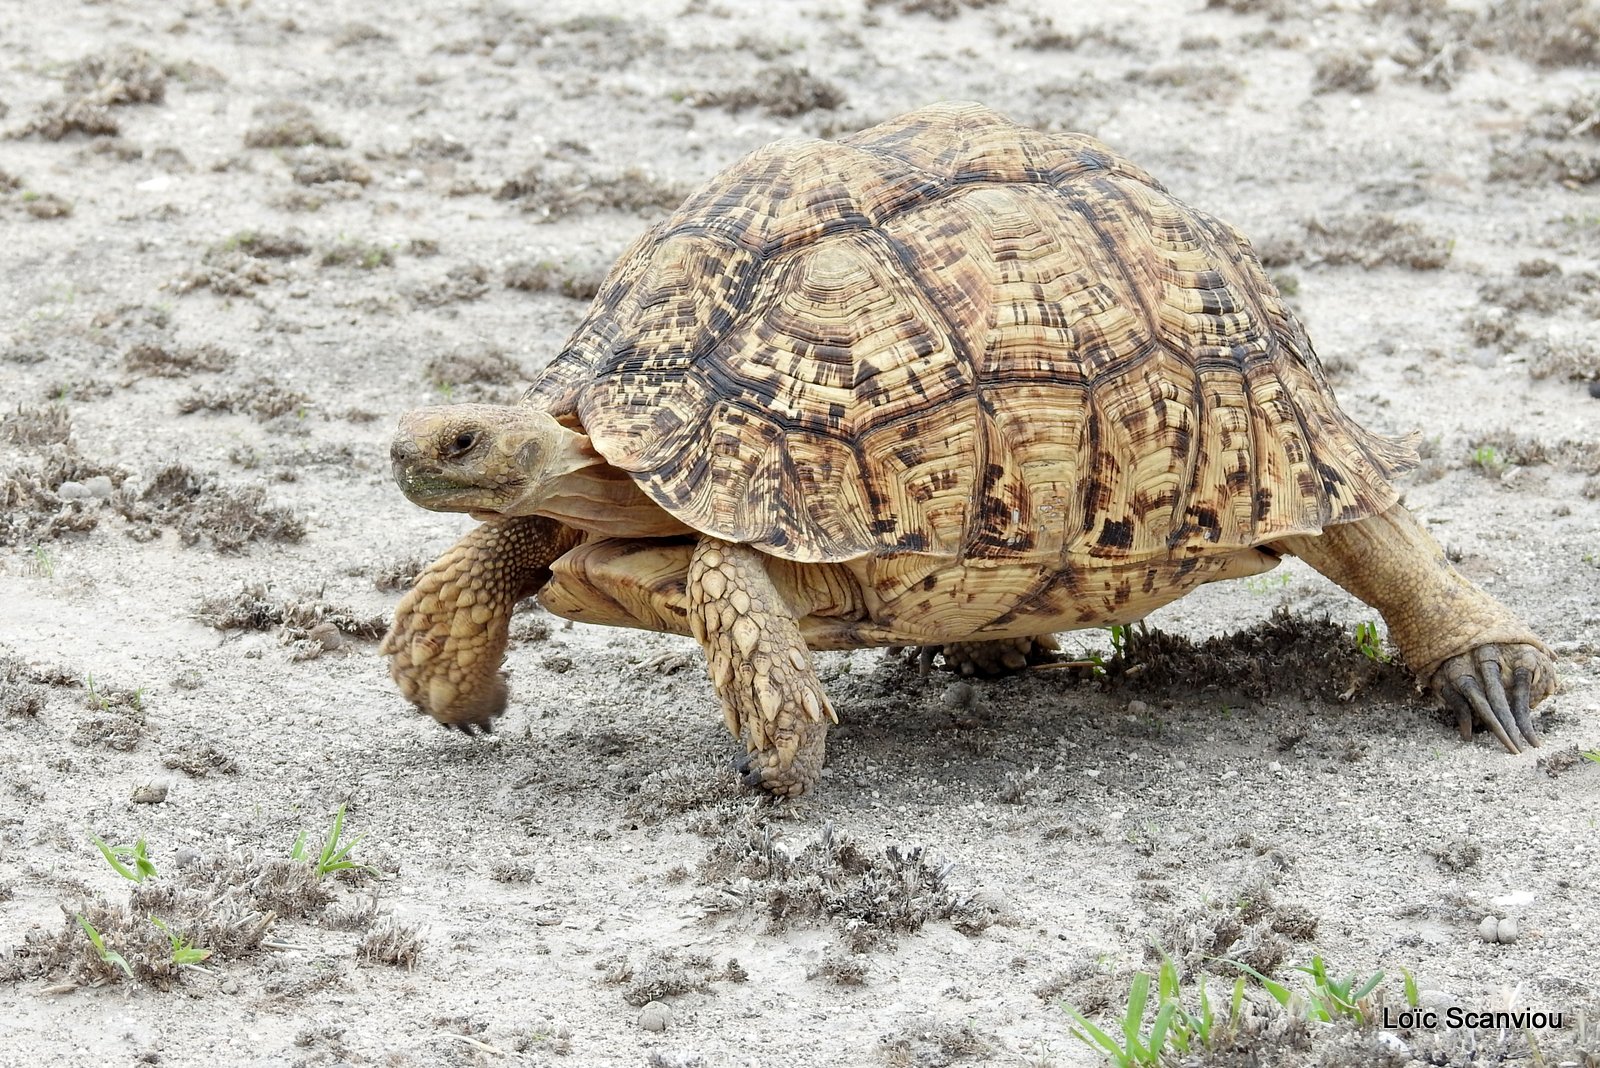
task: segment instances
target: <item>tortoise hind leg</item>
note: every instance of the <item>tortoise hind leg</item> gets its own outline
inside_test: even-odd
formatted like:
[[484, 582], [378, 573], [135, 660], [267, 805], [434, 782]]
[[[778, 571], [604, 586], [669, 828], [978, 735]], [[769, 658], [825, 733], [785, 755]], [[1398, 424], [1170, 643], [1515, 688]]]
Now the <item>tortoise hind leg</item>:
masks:
[[488, 732], [507, 704], [508, 689], [499, 669], [507, 642], [512, 611], [518, 602], [536, 592], [551, 577], [550, 564], [575, 544], [579, 534], [553, 519], [532, 516], [482, 523], [470, 531], [422, 573], [397, 606], [393, 621], [379, 652], [390, 657], [390, 674], [404, 697], [445, 727]]
[[1059, 645], [1052, 634], [1045, 634], [999, 639], [973, 639], [916, 647], [917, 661], [922, 674], [927, 675], [936, 655], [942, 655], [945, 667], [963, 676], [1000, 676], [1022, 671], [1030, 665], [1044, 661], [1059, 650]]
[[798, 796], [817, 783], [823, 766], [827, 726], [838, 720], [817, 678], [794, 615], [770, 577], [764, 556], [754, 549], [706, 537], [700, 540], [691, 558], [688, 575], [689, 624], [693, 634], [705, 649], [710, 677], [721, 701], [728, 728], [745, 743], [747, 754], [738, 766], [747, 785], [759, 786], [777, 795]]
[[1352, 523], [1330, 526], [1317, 536], [1293, 536], [1274, 543], [1274, 547], [1296, 555], [1381, 613], [1408, 666], [1456, 713], [1463, 738], [1470, 737], [1474, 720], [1491, 731], [1511, 754], [1540, 743], [1530, 709], [1556, 690], [1554, 666], [1548, 649], [1513, 613], [1459, 573], [1449, 562], [1441, 548], [1408, 510], [1398, 503], [1383, 513]]

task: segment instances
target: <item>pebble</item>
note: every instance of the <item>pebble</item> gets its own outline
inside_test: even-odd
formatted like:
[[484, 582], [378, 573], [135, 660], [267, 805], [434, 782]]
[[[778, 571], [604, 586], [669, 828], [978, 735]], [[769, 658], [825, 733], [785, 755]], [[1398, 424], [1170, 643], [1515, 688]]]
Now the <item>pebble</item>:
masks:
[[1497, 939], [1499, 943], [1506, 944], [1514, 943], [1518, 940], [1520, 932], [1518, 922], [1513, 918], [1508, 917], [1500, 919], [1497, 928]]
[[134, 788], [131, 799], [134, 804], [159, 804], [166, 800], [169, 788], [167, 780], [158, 779]]
[[670, 1026], [672, 1022], [672, 1013], [670, 1007], [658, 1001], [650, 1001], [641, 1008], [638, 1021], [640, 1027], [646, 1031], [657, 1032], [665, 1032]]
[[945, 706], [952, 709], [964, 709], [971, 708], [976, 700], [976, 691], [969, 683], [957, 681], [951, 684], [945, 689], [941, 699]]
[[64, 481], [57, 489], [57, 495], [64, 499], [86, 499], [91, 495], [89, 489], [82, 483], [74, 481]]
[[1390, 1053], [1403, 1056], [1409, 1053], [1409, 1048], [1407, 1044], [1391, 1032], [1385, 1031], [1379, 1031], [1377, 1043]]
[[1500, 922], [1497, 917], [1491, 915], [1483, 918], [1480, 922], [1478, 930], [1480, 939], [1485, 942], [1493, 943], [1498, 941], [1498, 930]]
[[515, 64], [519, 58], [518, 49], [511, 42], [502, 42], [492, 51], [490, 56], [491, 62], [501, 66], [510, 66]]
[[114, 488], [111, 479], [104, 475], [98, 475], [86, 480], [83, 484], [91, 496], [102, 499], [109, 498]]
[[239, 990], [238, 982], [231, 977], [223, 979], [220, 984], [220, 988], [224, 993], [232, 995], [237, 994]]
[[1148, 716], [1150, 712], [1149, 704], [1141, 700], [1130, 700], [1126, 707], [1126, 712], [1130, 717], [1141, 718]]
[[200, 852], [192, 847], [185, 846], [177, 848], [173, 862], [180, 870], [192, 867], [198, 864], [201, 858]]
[[310, 639], [319, 643], [324, 651], [334, 651], [342, 647], [345, 643], [344, 636], [334, 624], [326, 621], [313, 626], [307, 634]]

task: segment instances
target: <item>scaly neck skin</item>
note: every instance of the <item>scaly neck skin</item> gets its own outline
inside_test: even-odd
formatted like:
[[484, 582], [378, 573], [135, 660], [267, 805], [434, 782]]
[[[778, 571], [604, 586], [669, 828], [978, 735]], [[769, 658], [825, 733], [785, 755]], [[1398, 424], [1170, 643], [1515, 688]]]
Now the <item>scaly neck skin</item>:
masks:
[[650, 499], [626, 473], [602, 463], [582, 468], [547, 482], [547, 491], [536, 507], [537, 514], [548, 516], [580, 530], [606, 537], [653, 538], [687, 534], [693, 531]]
[[646, 495], [628, 474], [611, 466], [593, 447], [588, 436], [561, 426], [557, 443], [542, 455], [543, 468], [536, 481], [539, 491], [519, 504], [512, 514], [540, 514], [581, 530], [604, 537], [663, 537], [692, 533], [691, 529], [674, 518]]

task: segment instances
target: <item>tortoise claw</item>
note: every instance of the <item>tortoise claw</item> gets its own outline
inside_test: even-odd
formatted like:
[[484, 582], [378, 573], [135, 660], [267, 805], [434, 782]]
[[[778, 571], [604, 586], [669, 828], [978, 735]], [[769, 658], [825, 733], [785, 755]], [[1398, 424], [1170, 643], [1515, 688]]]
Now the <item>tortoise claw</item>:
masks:
[[734, 768], [744, 786], [760, 789], [776, 797], [796, 798], [808, 792], [820, 778], [824, 760], [826, 723], [816, 723], [803, 727], [796, 755], [789, 761], [783, 762], [774, 750], [752, 749], [734, 759]]
[[[1539, 747], [1543, 742], [1532, 720], [1531, 707], [1554, 690], [1553, 674], [1547, 655], [1535, 647], [1522, 644], [1488, 644], [1449, 659], [1435, 673], [1432, 686], [1457, 717], [1457, 725], [1463, 739], [1470, 739], [1475, 723], [1489, 730], [1508, 753], [1517, 754], [1525, 748]], [[1509, 694], [1506, 687], [1507, 675], [1511, 681]]]
[[762, 770], [756, 766], [756, 759], [757, 754], [752, 752], [739, 757], [734, 760], [734, 767], [743, 785], [754, 788], [761, 786], [764, 778]]
[[474, 737], [480, 734], [486, 736], [494, 734], [492, 722], [455, 722], [441, 721], [440, 725], [447, 731], [458, 731], [470, 737]]

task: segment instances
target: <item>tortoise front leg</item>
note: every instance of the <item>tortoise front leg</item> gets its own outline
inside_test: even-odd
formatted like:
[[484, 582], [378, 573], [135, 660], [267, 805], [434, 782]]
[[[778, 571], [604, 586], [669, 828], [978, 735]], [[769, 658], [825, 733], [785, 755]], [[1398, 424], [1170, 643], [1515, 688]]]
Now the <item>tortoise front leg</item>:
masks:
[[390, 658], [390, 672], [403, 696], [446, 728], [487, 731], [505, 708], [509, 693], [500, 668], [508, 637], [511, 614], [515, 604], [539, 590], [551, 577], [550, 564], [578, 542], [578, 533], [551, 518], [530, 516], [483, 523], [469, 532], [421, 574], [396, 608], [394, 620], [379, 649]]
[[1408, 666], [1456, 713], [1463, 739], [1470, 737], [1474, 720], [1490, 730], [1511, 754], [1542, 743], [1531, 719], [1531, 708], [1556, 690], [1554, 664], [1548, 649], [1513, 613], [1459, 573], [1450, 563], [1441, 548], [1409, 511], [1397, 503], [1385, 512], [1357, 522], [1327, 527], [1320, 536], [1294, 536], [1275, 543], [1275, 547], [1299, 557], [1381, 613]]
[[838, 720], [818, 679], [792, 610], [779, 593], [767, 570], [767, 558], [749, 547], [703, 537], [694, 550], [688, 572], [689, 623], [692, 633], [705, 649], [711, 680], [719, 696], [729, 730], [743, 741], [748, 752], [738, 765], [745, 783], [785, 796], [798, 796], [816, 784], [822, 772], [827, 727]]

